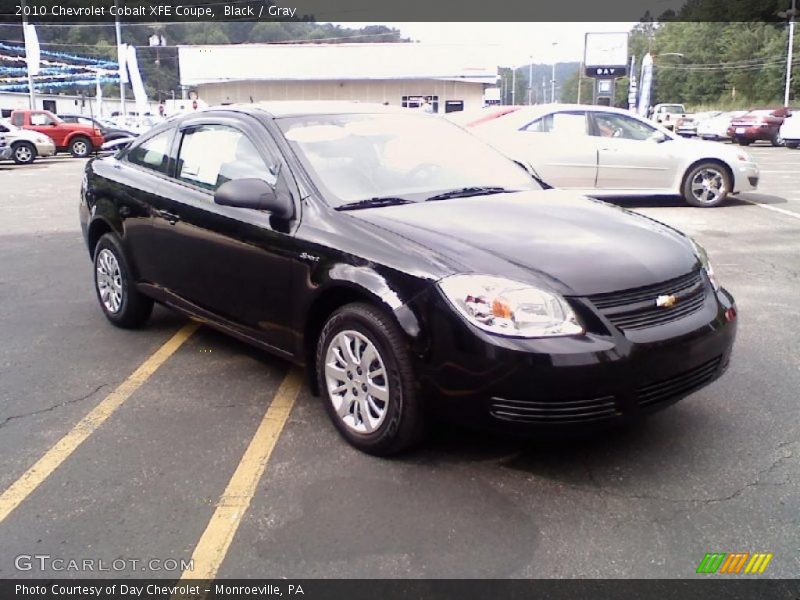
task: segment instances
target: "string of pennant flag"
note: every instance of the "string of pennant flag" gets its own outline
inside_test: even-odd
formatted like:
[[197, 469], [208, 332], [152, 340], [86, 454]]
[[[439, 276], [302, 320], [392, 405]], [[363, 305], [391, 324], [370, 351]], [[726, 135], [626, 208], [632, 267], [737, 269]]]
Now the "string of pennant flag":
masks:
[[107, 83], [130, 82], [139, 113], [146, 112], [147, 98], [138, 65], [136, 47], [125, 44], [118, 45], [118, 58], [116, 62], [111, 60], [81, 56], [69, 53], [41, 49], [34, 25], [26, 23], [23, 28], [24, 40], [24, 47], [0, 42], [0, 91], [29, 91], [29, 75], [35, 89], [37, 85], [52, 89], [96, 85], [97, 97], [101, 96], [101, 85]]

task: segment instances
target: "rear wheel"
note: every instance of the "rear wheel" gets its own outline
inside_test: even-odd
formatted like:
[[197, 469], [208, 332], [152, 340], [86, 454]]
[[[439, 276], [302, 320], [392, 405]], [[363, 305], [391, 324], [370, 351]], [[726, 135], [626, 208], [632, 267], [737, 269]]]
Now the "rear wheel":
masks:
[[92, 151], [92, 146], [91, 142], [88, 138], [81, 136], [77, 136], [70, 142], [69, 149], [72, 156], [78, 158], [86, 158]]
[[800, 144], [799, 142], [788, 142], [788, 141], [784, 143], [786, 147], [792, 149], [797, 149]]
[[101, 237], [96, 246], [94, 256], [94, 278], [97, 297], [104, 314], [111, 323], [122, 328], [136, 328], [141, 326], [148, 320], [153, 308], [153, 301], [139, 292], [136, 288], [129, 265], [117, 237], [113, 234], [107, 233]]
[[29, 142], [18, 142], [12, 146], [13, 158], [16, 164], [28, 164], [33, 163], [37, 155], [37, 152], [35, 146]]
[[683, 188], [683, 194], [686, 201], [693, 206], [706, 208], [718, 206], [725, 200], [731, 189], [731, 179], [726, 169], [717, 162], [702, 162], [690, 169], [685, 178]]
[[742, 138], [740, 138], [736, 139], [736, 141], [739, 145], [744, 146], [748, 146], [752, 143], [751, 140], [747, 140]]
[[779, 132], [776, 132], [770, 141], [773, 147], [778, 147], [783, 145], [784, 141]]
[[409, 354], [401, 332], [388, 316], [371, 305], [358, 303], [344, 306], [333, 314], [323, 328], [317, 345], [316, 361], [318, 381], [329, 415], [339, 432], [351, 445], [366, 453], [382, 456], [395, 454], [410, 447], [420, 439], [424, 431], [424, 418], [419, 402]]

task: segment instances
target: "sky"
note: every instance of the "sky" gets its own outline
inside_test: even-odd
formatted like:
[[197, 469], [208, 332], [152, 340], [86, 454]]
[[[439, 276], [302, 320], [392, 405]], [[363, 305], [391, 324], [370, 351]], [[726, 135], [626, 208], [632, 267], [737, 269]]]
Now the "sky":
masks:
[[[508, 23], [462, 23], [395, 22], [391, 23], [375, 23], [399, 29], [403, 35], [424, 43], [486, 45], [488, 52], [496, 53], [497, 63], [503, 66], [516, 66], [530, 63], [533, 55], [533, 63], [569, 62], [582, 60], [583, 54], [584, 37], [587, 32], [627, 32], [637, 23], [633, 22], [612, 22]], [[367, 23], [338, 23], [343, 26], [359, 27]]]

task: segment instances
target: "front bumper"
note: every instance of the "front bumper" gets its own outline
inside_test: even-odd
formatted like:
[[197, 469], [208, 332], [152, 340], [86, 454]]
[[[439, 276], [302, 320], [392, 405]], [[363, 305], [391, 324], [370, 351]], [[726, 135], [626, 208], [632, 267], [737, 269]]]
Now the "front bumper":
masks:
[[41, 157], [46, 157], [53, 156], [56, 152], [56, 148], [54, 142], [45, 142], [43, 143], [38, 143], [34, 146], [36, 146], [37, 155]]
[[756, 190], [759, 182], [760, 174], [757, 164], [753, 162], [740, 162], [735, 165], [734, 176], [734, 188], [733, 193], [736, 193]]
[[4, 147], [0, 148], [0, 160], [8, 160], [12, 158], [12, 153], [13, 155], [12, 149], [9, 145]]
[[700, 311], [661, 326], [623, 333], [603, 323], [601, 317], [579, 313], [589, 329], [583, 336], [527, 340], [495, 336], [474, 328], [457, 315], [440, 298], [430, 315], [431, 341], [427, 354], [417, 366], [418, 376], [434, 411], [447, 418], [483, 428], [515, 433], [538, 433], [592, 430], [632, 421], [670, 405], [718, 378], [728, 366], [737, 327], [734, 300], [725, 290], [715, 293], [710, 288]]

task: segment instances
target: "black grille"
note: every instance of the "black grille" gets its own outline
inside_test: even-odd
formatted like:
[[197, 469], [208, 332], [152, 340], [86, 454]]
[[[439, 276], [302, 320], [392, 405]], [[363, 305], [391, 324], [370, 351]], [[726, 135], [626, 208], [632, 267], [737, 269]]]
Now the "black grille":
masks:
[[[594, 295], [588, 298], [596, 308], [617, 327], [624, 330], [646, 328], [671, 322], [700, 310], [705, 302], [705, 286], [699, 269], [687, 275], [654, 285], [610, 293]], [[657, 307], [656, 298], [663, 295], [674, 295], [677, 300], [673, 307]]]
[[640, 406], [648, 406], [683, 396], [705, 385], [714, 378], [721, 360], [721, 355], [694, 368], [660, 381], [642, 386], [636, 389], [636, 395]]
[[599, 420], [622, 414], [617, 410], [613, 396], [603, 396], [597, 398], [567, 401], [544, 401], [510, 400], [495, 397], [491, 399], [490, 408], [490, 414], [496, 418], [506, 420], [527, 423], [573, 423]]

